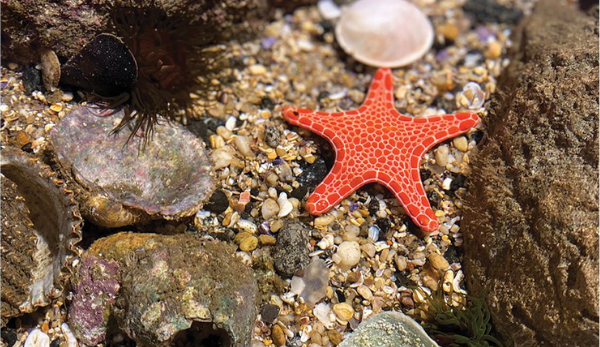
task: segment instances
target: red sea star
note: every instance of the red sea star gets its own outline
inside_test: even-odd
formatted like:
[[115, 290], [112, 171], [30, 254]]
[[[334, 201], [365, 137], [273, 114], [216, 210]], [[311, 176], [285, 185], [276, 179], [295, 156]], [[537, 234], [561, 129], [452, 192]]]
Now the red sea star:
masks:
[[437, 143], [466, 132], [479, 122], [478, 115], [471, 113], [462, 113], [415, 118], [400, 114], [394, 107], [393, 80], [391, 71], [387, 68], [381, 68], [376, 73], [363, 105], [357, 109], [348, 111], [331, 113], [286, 107], [283, 112], [284, 118], [289, 122], [312, 131], [329, 140], [335, 150], [336, 158], [332, 169], [307, 200], [306, 207], [310, 214], [317, 215], [325, 212], [363, 185], [373, 182], [381, 183], [393, 192], [413, 221], [423, 230], [434, 231], [438, 229], [439, 223], [428, 202], [420, 176], [420, 165], [423, 155]]

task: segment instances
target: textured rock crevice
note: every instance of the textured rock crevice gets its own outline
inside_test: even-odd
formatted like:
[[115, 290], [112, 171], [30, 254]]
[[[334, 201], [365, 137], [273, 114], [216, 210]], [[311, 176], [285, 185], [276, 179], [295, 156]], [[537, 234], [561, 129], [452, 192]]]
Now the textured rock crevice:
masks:
[[474, 159], [469, 199], [463, 224], [465, 239], [465, 266], [471, 290], [477, 291], [480, 282], [491, 309], [496, 327], [506, 340], [520, 346], [598, 345], [598, 39], [598, 19], [554, 0], [539, 2], [532, 16], [515, 30], [513, 59], [500, 81], [498, 96], [492, 101], [490, 115], [485, 121], [487, 135]]

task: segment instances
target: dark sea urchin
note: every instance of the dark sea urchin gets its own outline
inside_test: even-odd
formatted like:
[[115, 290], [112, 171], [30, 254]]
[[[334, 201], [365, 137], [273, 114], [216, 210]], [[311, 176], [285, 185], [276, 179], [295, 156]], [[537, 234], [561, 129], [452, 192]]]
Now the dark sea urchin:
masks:
[[222, 68], [222, 48], [215, 43], [219, 41], [219, 30], [206, 14], [210, 12], [214, 5], [211, 0], [194, 5], [194, 11], [183, 11], [182, 7], [169, 6], [166, 1], [161, 4], [154, 0], [137, 1], [127, 0], [114, 2], [109, 9], [109, 25], [114, 34], [121, 39], [133, 55], [137, 64], [138, 74], [136, 82], [126, 91], [117, 96], [106, 95], [96, 95], [96, 100], [106, 102], [109, 108], [125, 108], [125, 115], [115, 131], [119, 131], [127, 126], [131, 127], [131, 137], [140, 131], [147, 137], [151, 135], [159, 115], [171, 120], [197, 116], [192, 105], [192, 95], [204, 96], [215, 88], [210, 82], [211, 76]]

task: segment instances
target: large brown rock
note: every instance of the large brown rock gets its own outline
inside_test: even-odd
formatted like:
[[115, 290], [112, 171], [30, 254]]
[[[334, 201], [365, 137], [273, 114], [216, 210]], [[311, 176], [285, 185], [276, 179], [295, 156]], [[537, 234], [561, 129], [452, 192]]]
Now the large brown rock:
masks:
[[539, 1], [531, 17], [515, 31], [516, 52], [499, 85], [499, 94], [492, 103], [489, 117], [484, 120], [487, 133], [474, 160], [469, 197], [463, 223], [465, 255], [464, 264], [471, 292], [476, 295], [485, 294], [496, 328], [508, 345], [525, 346], [598, 346], [598, 82], [598, 17], [586, 15], [558, 0]]

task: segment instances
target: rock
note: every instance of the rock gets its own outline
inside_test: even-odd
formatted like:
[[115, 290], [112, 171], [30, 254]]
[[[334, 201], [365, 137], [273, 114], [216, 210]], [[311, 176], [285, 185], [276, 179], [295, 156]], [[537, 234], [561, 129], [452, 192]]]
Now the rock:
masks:
[[523, 15], [522, 11], [516, 8], [510, 8], [502, 5], [494, 0], [469, 0], [464, 5], [463, 10], [474, 18], [475, 23], [503, 23], [515, 25], [519, 22]]
[[464, 237], [464, 267], [470, 294], [478, 296], [484, 293], [496, 328], [508, 345], [513, 341], [521, 346], [598, 346], [598, 207], [598, 18], [580, 12], [558, 0], [538, 2], [533, 14], [515, 33], [515, 47], [521, 47], [499, 81], [499, 92], [491, 104], [490, 116], [485, 119], [488, 135], [480, 144], [479, 152], [471, 160], [473, 171], [461, 227]]
[[260, 312], [263, 323], [264, 322], [268, 324], [272, 324], [277, 318], [279, 314], [280, 310], [279, 306], [272, 304], [264, 304], [261, 308]]
[[286, 336], [283, 330], [280, 326], [276, 324], [276, 325], [273, 326], [271, 334], [272, 335], [273, 343], [277, 346], [285, 346], [286, 342]]
[[97, 345], [105, 340], [108, 326], [111, 308], [115, 301], [120, 287], [119, 281], [120, 277], [119, 265], [116, 261], [104, 259], [94, 256], [85, 256], [72, 282], [73, 292], [75, 293], [72, 303], [69, 307], [69, 319], [75, 335], [78, 336], [79, 340], [87, 345]]
[[300, 222], [291, 219], [287, 219], [282, 227], [277, 234], [277, 241], [274, 250], [273, 258], [276, 271], [283, 276], [288, 277], [292, 276], [299, 271], [308, 265], [310, 261], [308, 245], [310, 232], [307, 226]]
[[368, 318], [360, 324], [356, 330], [346, 339], [339, 344], [339, 347], [366, 346], [382, 346], [405, 347], [437, 347], [438, 345], [428, 336], [420, 325], [411, 318], [400, 312], [389, 311], [376, 314]]
[[[96, 241], [82, 257], [82, 263], [74, 289], [75, 293], [71, 307], [85, 308], [79, 301], [87, 297], [87, 310], [94, 310], [94, 303], [105, 304], [102, 311], [102, 321], [97, 314], [88, 315], [100, 323], [94, 328], [118, 327], [139, 345], [150, 346], [185, 345], [203, 345], [210, 341], [215, 344], [248, 345], [257, 313], [256, 301], [258, 288], [251, 269], [235, 258], [233, 249], [225, 243], [214, 241], [204, 241], [191, 234], [164, 235], [122, 232]], [[71, 310], [68, 323], [79, 340], [83, 341], [90, 324], [77, 318]], [[121, 287], [113, 300], [100, 301], [93, 294], [114, 292], [117, 284]], [[112, 267], [115, 262], [118, 266], [118, 273]], [[87, 268], [90, 259], [92, 268]]]
[[[26, 64], [37, 63], [42, 50], [52, 47], [60, 58], [69, 58], [81, 49], [82, 43], [86, 43], [98, 33], [105, 32], [120, 35], [114, 24], [119, 15], [129, 2], [112, 3], [112, 1], [102, 0], [91, 3], [85, 2], [74, 4], [64, 2], [40, 1], [32, 3], [26, 0], [15, 0], [4, 3], [2, 18], [2, 59]], [[250, 28], [260, 28], [254, 22], [268, 11], [266, 0], [255, 0], [245, 1], [229, 0], [216, 3], [204, 1], [185, 0], [181, 1], [160, 0], [156, 1], [133, 2], [137, 4], [169, 9], [165, 18], [159, 18], [162, 22], [173, 25], [179, 18], [171, 18], [182, 10], [195, 20], [194, 23], [198, 29], [198, 35], [206, 35], [203, 30], [211, 31], [212, 43], [220, 43], [228, 41], [232, 37], [244, 38]], [[155, 19], [145, 17], [146, 21]], [[220, 28], [216, 31], [209, 28]]]
[[355, 241], [344, 241], [339, 245], [336, 253], [333, 258], [333, 259], [343, 271], [345, 271], [350, 268], [357, 264], [360, 260], [361, 251], [359, 243]]

